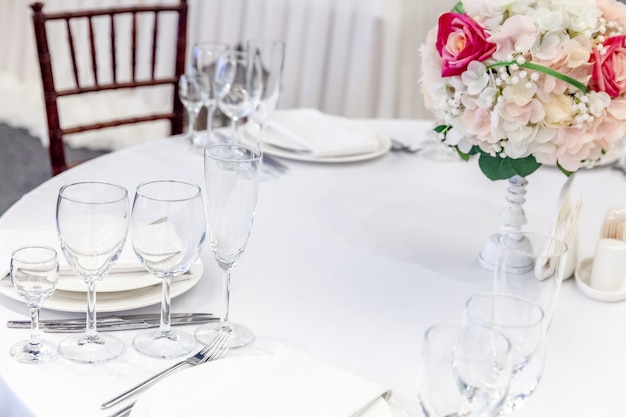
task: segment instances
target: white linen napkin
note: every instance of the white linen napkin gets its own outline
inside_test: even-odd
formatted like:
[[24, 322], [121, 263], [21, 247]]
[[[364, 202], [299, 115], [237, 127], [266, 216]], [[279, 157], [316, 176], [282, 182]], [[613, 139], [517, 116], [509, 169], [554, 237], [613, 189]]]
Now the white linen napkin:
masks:
[[[380, 142], [377, 138], [377, 133], [371, 128], [355, 121], [331, 115], [324, 114], [314, 109], [295, 109], [291, 110], [280, 110], [275, 112], [272, 119], [262, 133], [262, 140], [270, 145], [298, 152], [310, 152], [317, 157], [332, 157], [354, 155], [375, 152], [380, 147]], [[254, 135], [258, 135], [258, 132], [250, 132]]]
[[[55, 230], [45, 230], [31, 231], [7, 229], [5, 230], [0, 230], [0, 279], [9, 274], [10, 263], [12, 252], [20, 247], [35, 245], [40, 245], [52, 247], [57, 251], [59, 262], [59, 276], [68, 275], [74, 276], [74, 273], [61, 251], [56, 232]], [[120, 273], [146, 271], [145, 267], [141, 263], [133, 252], [132, 246], [127, 242], [118, 260], [111, 271], [113, 273]]]
[[225, 359], [190, 369], [187, 375], [180, 374], [180, 379], [167, 384], [154, 387], [154, 391], [146, 393], [151, 401], [147, 405], [140, 400], [132, 415], [156, 417], [174, 416], [183, 417], [210, 415], [225, 417], [352, 417], [366, 415], [366, 410], [371, 406], [379, 410], [382, 397], [388, 395], [388, 391], [377, 384], [301, 352], [282, 347], [270, 357], [235, 357]]

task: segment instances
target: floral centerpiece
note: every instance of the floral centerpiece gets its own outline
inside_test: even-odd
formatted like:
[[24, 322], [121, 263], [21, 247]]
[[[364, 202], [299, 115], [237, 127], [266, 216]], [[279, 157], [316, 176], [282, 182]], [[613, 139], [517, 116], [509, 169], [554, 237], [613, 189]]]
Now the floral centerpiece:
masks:
[[422, 48], [422, 91], [426, 107], [433, 111], [438, 123], [436, 130], [444, 143], [455, 148], [461, 157], [468, 159], [470, 155], [479, 154], [479, 166], [485, 175], [493, 180], [529, 175], [543, 164], [557, 165], [567, 175], [581, 168], [597, 165], [605, 154], [618, 149], [626, 132], [626, 6], [616, 0], [463, 0], [450, 12], [440, 16], [437, 26], [430, 31]]

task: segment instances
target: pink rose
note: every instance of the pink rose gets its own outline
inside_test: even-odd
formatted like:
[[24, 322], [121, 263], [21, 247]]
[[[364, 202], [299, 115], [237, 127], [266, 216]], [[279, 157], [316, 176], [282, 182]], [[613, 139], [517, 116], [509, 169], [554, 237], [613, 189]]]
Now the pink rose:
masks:
[[600, 51], [594, 47], [591, 59], [593, 67], [592, 79], [590, 83], [590, 88], [595, 91], [604, 91], [613, 98], [617, 97], [626, 91], [626, 34], [609, 38], [603, 42], [604, 52]]
[[466, 69], [470, 62], [475, 61], [482, 62], [492, 56], [496, 49], [496, 45], [487, 41], [489, 35], [483, 27], [465, 14], [453, 13], [445, 13], [439, 17], [436, 47], [442, 59], [442, 77], [454, 76], [462, 74]]

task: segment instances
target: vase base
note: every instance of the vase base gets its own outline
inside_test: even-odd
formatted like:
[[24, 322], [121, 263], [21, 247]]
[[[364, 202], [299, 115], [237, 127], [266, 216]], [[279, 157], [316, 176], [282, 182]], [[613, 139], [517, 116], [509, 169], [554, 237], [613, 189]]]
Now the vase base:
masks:
[[[499, 234], [493, 234], [488, 239], [478, 257], [479, 264], [484, 268], [490, 271], [495, 270], [498, 247]], [[505, 268], [507, 272], [514, 273], [523, 273], [528, 271], [533, 268], [533, 263], [532, 259], [521, 255], [515, 256], [511, 254], [507, 254], [505, 261], [506, 263]], [[530, 250], [530, 243], [527, 238], [520, 235], [520, 240], [515, 242], [508, 241], [509, 246], [522, 251], [525, 250]]]

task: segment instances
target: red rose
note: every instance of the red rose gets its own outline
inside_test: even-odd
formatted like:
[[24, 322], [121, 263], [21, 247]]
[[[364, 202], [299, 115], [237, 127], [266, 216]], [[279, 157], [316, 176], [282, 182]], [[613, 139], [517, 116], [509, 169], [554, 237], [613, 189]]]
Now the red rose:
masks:
[[593, 63], [593, 68], [592, 79], [590, 83], [590, 88], [595, 91], [603, 91], [614, 98], [619, 96], [626, 91], [626, 35], [621, 35], [608, 38], [603, 44], [602, 51], [594, 47], [591, 59]]
[[462, 74], [466, 69], [470, 62], [475, 61], [481, 62], [492, 56], [496, 49], [496, 45], [487, 41], [488, 34], [483, 26], [482, 26], [465, 14], [454, 13], [450, 12], [440, 16], [438, 24], [438, 33], [436, 45], [437, 50], [443, 61], [442, 66], [442, 77], [458, 75]]

